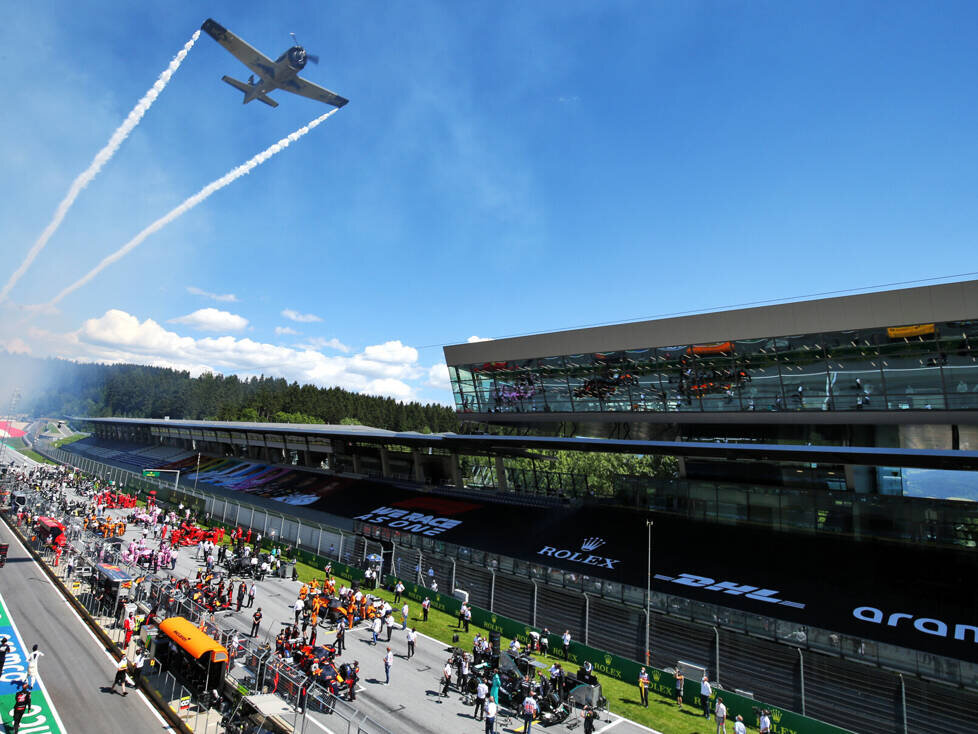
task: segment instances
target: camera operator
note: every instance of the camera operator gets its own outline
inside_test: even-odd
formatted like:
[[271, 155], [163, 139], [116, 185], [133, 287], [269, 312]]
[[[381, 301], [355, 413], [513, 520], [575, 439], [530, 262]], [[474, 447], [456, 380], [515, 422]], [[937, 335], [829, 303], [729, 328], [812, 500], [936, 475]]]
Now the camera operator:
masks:
[[594, 723], [597, 718], [597, 712], [589, 705], [585, 705], [581, 713], [581, 716], [584, 722], [584, 734], [593, 734], [595, 723]]

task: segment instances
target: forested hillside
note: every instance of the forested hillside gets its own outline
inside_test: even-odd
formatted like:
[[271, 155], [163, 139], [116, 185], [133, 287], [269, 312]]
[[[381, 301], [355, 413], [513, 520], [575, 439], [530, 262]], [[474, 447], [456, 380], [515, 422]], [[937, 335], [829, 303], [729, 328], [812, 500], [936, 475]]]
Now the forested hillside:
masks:
[[233, 420], [316, 423], [360, 423], [385, 429], [440, 432], [456, 430], [457, 424], [454, 410], [438, 404], [400, 403], [392, 399], [362, 395], [339, 388], [321, 388], [264, 377], [245, 379], [208, 374], [192, 379], [188, 373], [171, 369], [137, 365], [82, 364], [58, 359], [42, 359], [0, 353], [1, 401], [15, 389], [20, 390], [15, 412], [33, 415], [64, 416], [106, 416], [187, 419]]

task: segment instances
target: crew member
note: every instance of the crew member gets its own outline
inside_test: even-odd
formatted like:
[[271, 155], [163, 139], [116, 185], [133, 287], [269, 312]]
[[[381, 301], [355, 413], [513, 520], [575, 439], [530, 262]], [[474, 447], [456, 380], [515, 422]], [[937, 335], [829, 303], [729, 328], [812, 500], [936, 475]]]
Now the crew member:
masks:
[[443, 674], [442, 689], [441, 693], [442, 697], [447, 697], [450, 689], [453, 670], [452, 668], [451, 659], [449, 659], [446, 663], [443, 670]]
[[342, 654], [345, 647], [345, 619], [341, 618], [337, 626], [336, 633], [336, 640], [335, 644], [337, 655]]
[[475, 707], [473, 715], [477, 720], [482, 720], [485, 709], [485, 705], [489, 690], [485, 680], [480, 678], [476, 688], [476, 698]]
[[2, 672], [5, 663], [5, 659], [11, 648], [7, 637], [3, 637], [0, 641], [0, 672]]
[[259, 607], [253, 616], [253, 622], [251, 632], [252, 638], [257, 637], [260, 623], [262, 618], [262, 611], [260, 607]]
[[710, 700], [712, 693], [712, 689], [707, 675], [704, 675], [701, 684], [701, 692], [700, 694], [703, 713], [705, 718], [709, 719], [710, 715], [709, 709], [710, 705]]
[[417, 636], [416, 628], [410, 628], [406, 634], [407, 636], [407, 658], [410, 659], [415, 653], [415, 647]]
[[649, 676], [644, 666], [642, 667], [638, 679], [638, 685], [640, 693], [640, 701], [644, 707], [648, 708], [648, 696]]
[[128, 662], [124, 656], [118, 664], [114, 679], [109, 691], [114, 693], [117, 685], [121, 685], [122, 689], [121, 695], [127, 696], [126, 685], [126, 677], [128, 666]]
[[31, 708], [31, 693], [26, 681], [22, 681], [21, 686], [15, 696], [15, 705], [13, 709], [13, 730], [14, 734], [18, 734], [21, 721], [26, 711]]
[[521, 705], [521, 711], [524, 722], [524, 734], [530, 734], [532, 723], [539, 710], [539, 706], [531, 693], [525, 697]]

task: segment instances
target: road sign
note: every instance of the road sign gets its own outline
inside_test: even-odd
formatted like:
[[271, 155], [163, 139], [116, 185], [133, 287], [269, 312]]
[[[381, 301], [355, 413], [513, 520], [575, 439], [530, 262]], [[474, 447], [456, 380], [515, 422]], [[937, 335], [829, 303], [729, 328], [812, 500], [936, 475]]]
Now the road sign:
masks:
[[159, 478], [161, 472], [152, 470], [143, 470], [142, 473], [144, 477]]

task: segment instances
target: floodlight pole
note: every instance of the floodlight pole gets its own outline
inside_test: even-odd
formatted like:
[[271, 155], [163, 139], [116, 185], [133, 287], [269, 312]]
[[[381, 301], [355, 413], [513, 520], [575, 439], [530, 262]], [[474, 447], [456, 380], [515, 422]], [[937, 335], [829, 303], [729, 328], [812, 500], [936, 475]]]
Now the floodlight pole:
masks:
[[650, 629], [651, 623], [650, 610], [651, 588], [651, 562], [652, 548], [651, 544], [653, 520], [646, 520], [648, 538], [647, 545], [647, 583], [646, 606], [645, 645], [645, 661], [646, 665], [650, 665]]

